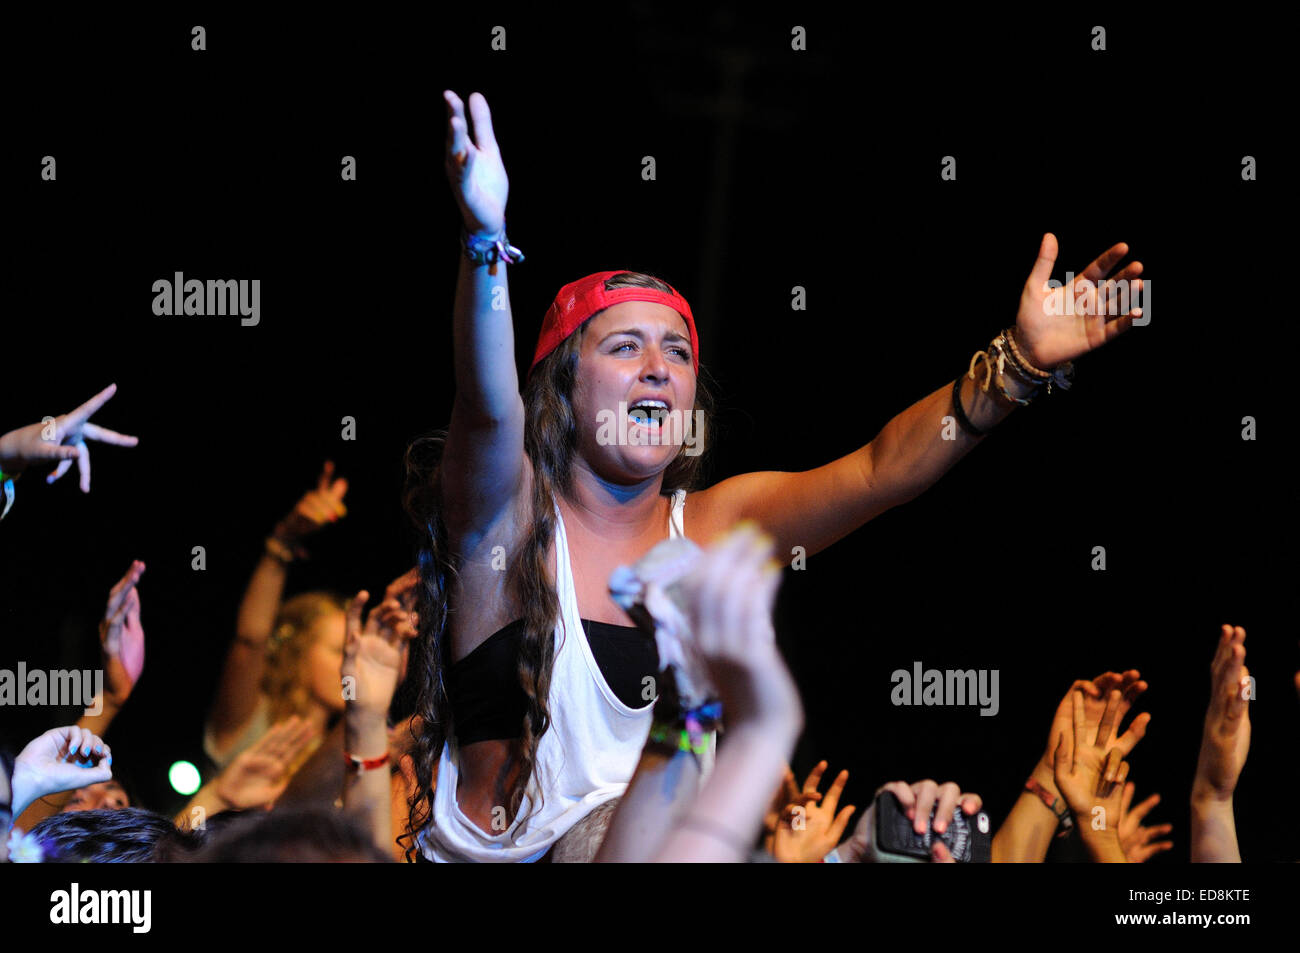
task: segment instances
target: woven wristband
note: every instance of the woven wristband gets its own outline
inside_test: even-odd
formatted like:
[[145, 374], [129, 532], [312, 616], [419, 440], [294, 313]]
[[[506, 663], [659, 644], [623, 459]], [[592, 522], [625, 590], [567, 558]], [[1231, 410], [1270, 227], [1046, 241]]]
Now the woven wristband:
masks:
[[467, 258], [476, 265], [492, 265], [501, 260], [511, 265], [524, 262], [524, 254], [516, 247], [509, 244], [504, 226], [493, 238], [483, 238], [472, 235], [462, 225], [461, 240]]

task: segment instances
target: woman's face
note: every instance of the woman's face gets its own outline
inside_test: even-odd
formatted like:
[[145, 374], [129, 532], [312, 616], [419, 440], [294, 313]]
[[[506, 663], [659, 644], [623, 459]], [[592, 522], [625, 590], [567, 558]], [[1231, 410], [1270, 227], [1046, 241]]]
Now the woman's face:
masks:
[[312, 624], [310, 633], [311, 643], [305, 658], [310, 692], [314, 699], [331, 711], [342, 711], [345, 706], [343, 697], [340, 672], [343, 658], [346, 618], [344, 612], [335, 610], [323, 614]]
[[673, 461], [683, 441], [684, 427], [692, 423], [696, 386], [689, 330], [684, 319], [673, 308], [654, 302], [630, 301], [613, 305], [591, 319], [583, 332], [573, 402], [577, 423], [579, 453], [599, 477], [617, 483], [637, 483], [663, 471]]

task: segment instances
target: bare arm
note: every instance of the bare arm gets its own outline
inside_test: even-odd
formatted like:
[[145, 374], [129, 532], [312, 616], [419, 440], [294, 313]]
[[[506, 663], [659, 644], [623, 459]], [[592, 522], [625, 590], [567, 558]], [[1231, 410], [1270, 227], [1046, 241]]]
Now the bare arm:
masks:
[[[141, 600], [137, 586], [145, 569], [144, 562], [136, 560], [110, 591], [104, 616], [99, 625], [102, 665], [105, 676], [104, 687], [76, 723], [76, 727], [97, 737], [104, 737], [112, 723], [127, 702], [143, 670], [145, 657], [145, 641], [141, 618]], [[36, 800], [20, 820], [27, 830], [38, 821], [59, 812], [71, 799], [75, 790], [63, 790]]]
[[269, 554], [264, 554], [258, 562], [239, 607], [236, 636], [227, 654], [215, 702], [209, 717], [209, 723], [220, 747], [239, 734], [242, 728], [253, 715], [261, 698], [261, 682], [265, 669], [266, 647], [281, 601], [287, 575], [287, 566]]
[[[357, 816], [371, 833], [375, 843], [387, 853], [392, 853], [395, 840], [391, 805], [392, 791], [390, 770], [386, 767], [360, 771], [349, 771], [345, 779], [343, 794], [344, 808]], [[345, 717], [345, 747], [350, 754], [365, 759], [381, 757], [388, 752], [388, 734], [382, 717], [358, 718], [350, 711]]]
[[[370, 613], [362, 626], [362, 609], [370, 595], [363, 590], [352, 600], [347, 613], [347, 636], [341, 672], [345, 684], [351, 684], [353, 691], [348, 693], [344, 718], [344, 746], [349, 757], [358, 769], [349, 772], [344, 782], [343, 801], [345, 809], [357, 815], [367, 827], [377, 845], [387, 853], [393, 852], [395, 839], [392, 812], [392, 781], [387, 759], [390, 754], [386, 715], [397, 687], [408, 640], [415, 637], [417, 618], [403, 607], [399, 588], [405, 579], [407, 591], [415, 580], [410, 572], [389, 587], [385, 600]], [[362, 763], [384, 760], [368, 768]]]
[[[946, 384], [893, 418], [873, 441], [851, 454], [816, 469], [799, 473], [759, 472], [738, 475], [694, 496], [695, 511], [703, 510], [710, 525], [725, 527], [743, 519], [753, 519], [775, 538], [778, 553], [787, 553], [795, 546], [803, 546], [808, 555], [819, 552], [888, 509], [916, 497], [982, 441], [943, 418], [952, 416], [952, 384]], [[1015, 407], [982, 391], [972, 380], [962, 378], [962, 408], [978, 430], [989, 430]], [[1008, 379], [1008, 390], [1019, 397], [1029, 389]]]
[[[1040, 797], [1028, 791], [1022, 791], [1008, 816], [992, 840], [992, 858], [993, 863], [1043, 863], [1060, 824], [1056, 814]], [[1040, 762], [1031, 776], [1058, 801], [1063, 797], [1056, 788], [1052, 770]]]
[[322, 527], [343, 518], [347, 511], [343, 501], [349, 487], [345, 478], [334, 478], [334, 464], [326, 460], [315, 488], [307, 492], [274, 530], [247, 586], [238, 611], [235, 639], [228, 652], [209, 722], [218, 747], [223, 749], [243, 732], [248, 722], [254, 715], [262, 698], [261, 681], [265, 670], [267, 645], [280, 609], [287, 576], [287, 562], [304, 555], [303, 542]]
[[1212, 690], [1205, 720], [1202, 742], [1191, 798], [1191, 862], [1241, 862], [1233, 808], [1233, 796], [1249, 750], [1251, 729], [1249, 717], [1250, 685], [1248, 669], [1245, 665], [1245, 628], [1223, 625], [1211, 669]]
[[[492, 276], [487, 265], [475, 265], [461, 256], [455, 303], [453, 338], [456, 390], [442, 466], [444, 499], [448, 502], [447, 517], [454, 536], [485, 529], [518, 494], [524, 472], [524, 410], [514, 358], [514, 338], [504, 265]], [[501, 310], [494, 310], [493, 300], [504, 304]]]
[[635, 773], [614, 814], [595, 862], [618, 862], [641, 863], [651, 861], [664, 843], [667, 832], [676, 828], [693, 802], [699, 789], [700, 769], [696, 757], [688, 752], [667, 753], [648, 746], [643, 752]]
[[[1149, 718], [1145, 713], [1136, 717], [1127, 731], [1119, 732], [1122, 722], [1147, 686], [1135, 668], [1122, 673], [1106, 672], [1091, 680], [1076, 680], [1059, 704], [1050, 729], [1046, 747], [1030, 776], [1054, 799], [1051, 809], [1038, 795], [1027, 790], [1021, 792], [1010, 813], [995, 835], [992, 845], [992, 860], [996, 863], [1040, 863], [1044, 861], [1059, 825], [1057, 813], [1065, 808], [1066, 802], [1056, 784], [1053, 755], [1062, 732], [1072, 730], [1073, 718], [1073, 692], [1083, 691], [1085, 721], [1090, 740], [1095, 738], [1108, 752], [1116, 747], [1125, 758], [1145, 734]], [[1113, 689], [1121, 692], [1112, 709], [1110, 718], [1106, 719], [1107, 703]]]
[[318, 737], [318, 733], [306, 720], [295, 715], [273, 726], [253, 746], [242, 752], [215, 778], [203, 786], [174, 818], [176, 825], [183, 828], [202, 826], [207, 817], [229, 810], [269, 808], [276, 803], [288, 785], [293, 767]]
[[[788, 553], [793, 546], [803, 546], [808, 554], [818, 552], [889, 508], [913, 499], [934, 483], [981, 440], [944, 419], [952, 414], [952, 383], [946, 383], [893, 418], [868, 445], [826, 466], [802, 473], [752, 473], [730, 479], [692, 498], [697, 513], [702, 512], [708, 526], [724, 529], [740, 519], [753, 518], [776, 538], [778, 552]], [[1013, 333], [1025, 359], [1039, 369], [1051, 369], [1099, 347], [1129, 328], [1142, 309], [1134, 307], [1121, 315], [1107, 315], [1121, 299], [1120, 288], [1141, 289], [1141, 262], [1132, 262], [1111, 278], [1110, 274], [1129, 250], [1122, 242], [1110, 248], [1090, 264], [1073, 283], [1074, 301], [1067, 312], [1064, 288], [1051, 289], [1048, 285], [1057, 254], [1056, 238], [1044, 235], [1036, 262], [1024, 287]], [[984, 370], [976, 368], [980, 389], [969, 378], [962, 379], [960, 399], [964, 412], [977, 429], [987, 432], [1017, 405], [995, 395], [996, 385], [983, 392]], [[1035, 389], [1009, 370], [1003, 376], [1009, 395], [1023, 400]]]
[[802, 724], [802, 718], [792, 713], [786, 717], [737, 725], [728, 731], [713, 774], [680, 823], [675, 826], [655, 858], [659, 862], [740, 862], [748, 859], [748, 844], [754, 841], [760, 831], [772, 788], [780, 781]]
[[[461, 254], [453, 314], [453, 348], [456, 391], [442, 465], [444, 494], [451, 533], [458, 537], [484, 530], [518, 494], [524, 472], [524, 413], [514, 355], [514, 336], [505, 263], [475, 265]], [[466, 230], [482, 237], [503, 232], [508, 183], [486, 100], [475, 92], [468, 101], [474, 124], [474, 139], [470, 138], [464, 105], [454, 91], [443, 92], [448, 111], [445, 168], [451, 188], [461, 210]]]

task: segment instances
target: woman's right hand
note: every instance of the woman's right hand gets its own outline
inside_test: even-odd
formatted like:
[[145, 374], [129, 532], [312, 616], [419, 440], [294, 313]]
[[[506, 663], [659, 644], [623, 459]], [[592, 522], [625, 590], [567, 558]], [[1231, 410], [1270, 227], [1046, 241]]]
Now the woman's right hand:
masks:
[[508, 181], [494, 132], [489, 106], [481, 93], [471, 93], [468, 103], [474, 124], [475, 140], [471, 141], [465, 113], [465, 105], [454, 91], [446, 90], [443, 95], [448, 111], [445, 168], [452, 191], [463, 216], [466, 229], [472, 234], [484, 236], [497, 234], [504, 228]]

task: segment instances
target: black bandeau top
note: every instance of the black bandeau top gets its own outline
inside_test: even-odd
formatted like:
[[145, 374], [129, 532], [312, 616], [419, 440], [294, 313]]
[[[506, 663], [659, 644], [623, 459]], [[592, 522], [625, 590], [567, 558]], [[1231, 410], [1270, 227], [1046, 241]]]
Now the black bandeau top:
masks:
[[[462, 746], [485, 740], [515, 739], [521, 737], [523, 719], [527, 710], [527, 697], [519, 682], [517, 666], [518, 645], [523, 633], [524, 619], [519, 619], [496, 632], [448, 669], [446, 682], [457, 743]], [[621, 701], [630, 708], [643, 708], [652, 703], [642, 698], [644, 677], [657, 677], [659, 667], [654, 636], [636, 627], [615, 625], [583, 619], [581, 622], [593, 655], [608, 686]]]

